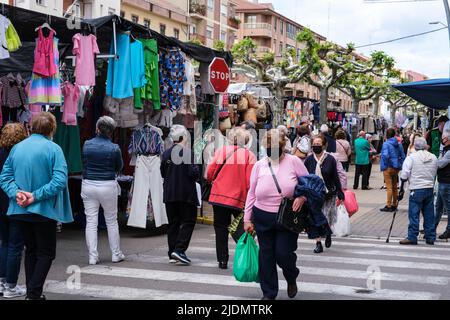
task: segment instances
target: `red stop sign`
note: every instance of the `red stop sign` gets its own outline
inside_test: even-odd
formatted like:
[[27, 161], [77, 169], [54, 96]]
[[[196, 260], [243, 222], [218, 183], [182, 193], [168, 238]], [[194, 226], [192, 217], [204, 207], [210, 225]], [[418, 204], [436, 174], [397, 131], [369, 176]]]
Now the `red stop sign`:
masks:
[[230, 70], [226, 62], [223, 58], [216, 58], [212, 62], [209, 67], [209, 80], [212, 86], [216, 93], [226, 93], [230, 83]]

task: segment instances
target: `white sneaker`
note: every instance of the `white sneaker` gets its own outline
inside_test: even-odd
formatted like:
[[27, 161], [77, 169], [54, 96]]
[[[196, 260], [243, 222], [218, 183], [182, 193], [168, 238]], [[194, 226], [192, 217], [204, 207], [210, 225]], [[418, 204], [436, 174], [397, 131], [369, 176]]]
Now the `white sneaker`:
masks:
[[90, 257], [89, 261], [89, 265], [96, 265], [100, 263], [100, 262], [99, 258], [91, 259]]
[[120, 255], [113, 255], [112, 260], [113, 263], [119, 263], [125, 260], [125, 255], [122, 253], [118, 254]]
[[174, 259], [170, 258], [172, 259], [169, 259], [169, 263], [172, 264], [177, 264], [178, 262], [178, 260]]
[[22, 287], [17, 285], [15, 288], [11, 288], [5, 287], [5, 289], [3, 293], [3, 297], [7, 299], [21, 297], [26, 296], [26, 288]]

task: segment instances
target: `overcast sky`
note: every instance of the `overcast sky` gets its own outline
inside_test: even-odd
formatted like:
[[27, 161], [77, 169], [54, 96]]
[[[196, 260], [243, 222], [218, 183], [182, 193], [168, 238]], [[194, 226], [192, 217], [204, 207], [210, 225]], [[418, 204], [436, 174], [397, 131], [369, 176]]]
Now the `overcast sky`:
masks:
[[[432, 21], [441, 21], [446, 24], [446, 16], [442, 0], [432, 1], [397, 3], [368, 3], [363, 0], [260, 0], [260, 2], [272, 2], [276, 10], [286, 16], [342, 45], [350, 42], [360, 45], [379, 42], [435, 29], [442, 26], [428, 24]], [[416, 71], [427, 75], [431, 78], [447, 78], [449, 74], [450, 55], [448, 30], [444, 30], [438, 32], [418, 37], [387, 44], [360, 49], [358, 51], [368, 55], [375, 50], [382, 50], [394, 57], [399, 68]]]

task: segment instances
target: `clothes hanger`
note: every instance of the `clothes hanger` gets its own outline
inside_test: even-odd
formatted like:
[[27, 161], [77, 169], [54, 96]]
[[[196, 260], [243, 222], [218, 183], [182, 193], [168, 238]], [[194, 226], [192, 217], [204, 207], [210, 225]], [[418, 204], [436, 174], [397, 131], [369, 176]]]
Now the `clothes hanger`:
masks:
[[[47, 22], [44, 23], [40, 26], [35, 29], [35, 32], [39, 30], [41, 28], [46, 28], [52, 31], [55, 35], [57, 34], [55, 30], [52, 28], [51, 27], [49, 23]], [[48, 16], [48, 19], [51, 24], [51, 17]]]

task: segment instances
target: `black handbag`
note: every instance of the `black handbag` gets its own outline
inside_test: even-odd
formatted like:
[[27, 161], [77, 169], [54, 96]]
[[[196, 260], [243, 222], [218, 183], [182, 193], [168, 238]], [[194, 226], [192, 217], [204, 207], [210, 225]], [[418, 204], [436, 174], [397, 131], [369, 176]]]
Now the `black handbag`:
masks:
[[274, 173], [274, 172], [271, 164], [269, 160], [269, 167], [276, 186], [279, 193], [282, 197], [282, 201], [276, 216], [277, 223], [281, 225], [288, 230], [294, 233], [299, 234], [304, 231], [306, 227], [305, 224], [306, 217], [303, 216], [305, 211], [304, 209], [299, 212], [295, 212], [293, 209], [294, 200], [284, 197], [284, 196]]
[[217, 178], [219, 174], [225, 165], [226, 163], [236, 151], [240, 149], [240, 147], [229, 154], [226, 158], [224, 162], [219, 169], [216, 174], [211, 183], [208, 183], [206, 182], [203, 188], [202, 195], [202, 200], [208, 202], [211, 194], [212, 186], [214, 182]]

